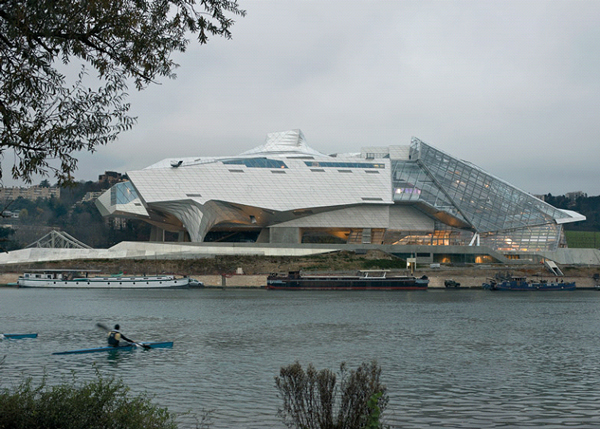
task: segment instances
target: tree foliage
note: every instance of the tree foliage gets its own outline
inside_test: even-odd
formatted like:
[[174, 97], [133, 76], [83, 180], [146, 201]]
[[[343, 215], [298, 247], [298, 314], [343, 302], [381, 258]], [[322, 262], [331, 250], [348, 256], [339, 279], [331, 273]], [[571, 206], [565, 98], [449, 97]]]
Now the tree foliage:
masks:
[[[170, 56], [175, 52], [184, 52], [189, 42], [188, 35], [196, 35], [200, 44], [207, 43], [211, 35], [231, 38], [230, 29], [234, 22], [229, 16], [245, 16], [245, 11], [239, 8], [236, 0], [0, 0], [0, 157], [12, 149], [15, 159], [11, 173], [13, 178], [31, 182], [32, 175], [53, 173], [60, 183], [72, 181], [72, 173], [78, 167], [74, 152], [85, 150], [92, 152], [99, 146], [114, 141], [119, 133], [132, 127], [136, 119], [127, 115], [130, 105], [126, 103], [128, 84], [131, 80], [139, 91], [160, 77], [174, 78], [177, 65]], [[67, 75], [73, 64], [82, 68], [76, 77]], [[90, 69], [94, 71], [94, 79], [89, 78]]]
[[93, 429], [115, 428], [128, 429], [176, 429], [177, 425], [173, 417], [166, 408], [161, 408], [153, 404], [147, 395], [133, 396], [130, 389], [119, 380], [102, 378], [97, 372], [97, 380], [79, 384], [74, 381], [54, 386], [48, 386], [44, 380], [40, 386], [34, 386], [31, 379], [26, 379], [14, 390], [0, 389], [0, 428], [15, 428], [78, 429], [82, 428]]
[[47, 233], [50, 228], [56, 228], [66, 232], [89, 246], [96, 248], [108, 248], [122, 241], [148, 241], [150, 237], [150, 225], [142, 220], [130, 219], [123, 223], [116, 224], [103, 218], [92, 200], [88, 201], [81, 201], [87, 192], [98, 192], [106, 189], [107, 185], [101, 183], [88, 181], [90, 182], [75, 182], [70, 186], [61, 189], [60, 198], [39, 198], [33, 201], [20, 197], [10, 203], [10, 210], [19, 214], [19, 219], [13, 220], [7, 220], [17, 228], [14, 235], [6, 237], [4, 241], [0, 240], [1, 250], [12, 250], [25, 247]]
[[574, 199], [568, 198], [566, 195], [554, 196], [547, 194], [543, 200], [557, 208], [572, 210], [586, 216], [586, 221], [578, 222], [564, 224], [565, 230], [580, 231], [600, 231], [600, 196], [580, 196]]

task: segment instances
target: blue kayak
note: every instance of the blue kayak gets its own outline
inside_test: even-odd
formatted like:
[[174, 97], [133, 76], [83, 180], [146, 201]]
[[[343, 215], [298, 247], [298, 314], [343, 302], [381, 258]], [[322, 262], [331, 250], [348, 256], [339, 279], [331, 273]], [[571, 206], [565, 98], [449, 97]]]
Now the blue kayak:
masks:
[[36, 333], [23, 334], [11, 333], [3, 333], [5, 334], [0, 334], [0, 338], [15, 339], [33, 338], [37, 338], [38, 334]]
[[136, 344], [126, 344], [115, 347], [109, 346], [94, 348], [83, 349], [73, 350], [61, 352], [57, 352], [51, 353], [54, 355], [77, 354], [100, 352], [107, 352], [124, 351], [133, 350], [137, 348], [143, 349], [152, 348], [173, 348], [173, 342], [141, 342]]

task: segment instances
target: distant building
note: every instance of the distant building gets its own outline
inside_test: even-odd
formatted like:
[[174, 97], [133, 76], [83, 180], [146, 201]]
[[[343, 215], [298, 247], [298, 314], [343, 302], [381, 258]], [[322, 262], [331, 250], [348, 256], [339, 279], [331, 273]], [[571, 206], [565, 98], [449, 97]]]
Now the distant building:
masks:
[[33, 186], [29, 187], [0, 187], [0, 201], [15, 200], [20, 197], [34, 201], [40, 198], [46, 199], [51, 197], [60, 198], [60, 188], [56, 187], [47, 187]]
[[388, 245], [400, 249], [404, 246], [485, 246], [501, 253], [555, 250], [564, 245], [563, 224], [582, 220], [586, 217], [572, 211], [558, 209], [494, 176], [469, 162], [458, 159], [414, 137], [410, 145], [364, 147], [360, 152], [326, 155], [308, 146], [300, 129], [269, 134], [265, 144], [238, 155], [215, 157], [168, 158], [142, 170], [127, 172], [130, 181], [116, 184], [95, 201], [102, 215], [143, 219], [154, 226], [153, 236], [159, 238], [162, 230], [176, 233], [180, 241], [203, 242], [208, 234], [223, 234], [254, 231], [258, 243], [296, 244], [317, 242], [321, 237], [352, 245]]
[[101, 183], [105, 183], [111, 186], [115, 184], [123, 181], [126, 180], [124, 175], [120, 173], [112, 171], [105, 171], [105, 173], [100, 175], [99, 176], [98, 182]]
[[573, 192], [569, 192], [565, 194], [565, 197], [572, 201], [574, 201], [578, 198], [583, 197], [587, 197], [587, 194], [581, 191], [575, 191]]
[[104, 191], [98, 191], [94, 192], [87, 192], [84, 196], [79, 202], [80, 203], [92, 201], [96, 200]]

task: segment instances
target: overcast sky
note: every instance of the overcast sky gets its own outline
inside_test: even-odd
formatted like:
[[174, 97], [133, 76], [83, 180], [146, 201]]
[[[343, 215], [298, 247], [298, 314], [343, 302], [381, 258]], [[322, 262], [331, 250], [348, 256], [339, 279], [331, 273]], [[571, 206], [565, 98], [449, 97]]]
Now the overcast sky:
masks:
[[266, 133], [301, 128], [310, 147], [325, 153], [358, 152], [362, 146], [407, 145], [412, 135], [454, 156], [470, 162], [528, 192], [560, 194], [577, 190], [600, 196], [600, 1], [348, 1], [238, 0], [248, 16], [236, 18], [232, 40], [214, 38], [204, 47], [191, 42], [188, 52], [178, 56], [177, 80], [166, 80], [138, 94], [131, 86], [131, 113], [139, 118], [136, 127], [93, 155], [81, 154], [77, 180], [95, 180], [105, 170], [124, 172], [143, 168], [166, 157], [234, 155], [264, 143]]

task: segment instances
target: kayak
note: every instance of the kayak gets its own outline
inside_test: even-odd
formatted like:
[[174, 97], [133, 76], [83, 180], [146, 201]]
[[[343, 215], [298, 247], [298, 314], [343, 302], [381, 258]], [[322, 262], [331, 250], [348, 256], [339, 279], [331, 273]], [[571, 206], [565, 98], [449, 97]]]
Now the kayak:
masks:
[[124, 351], [133, 350], [137, 348], [143, 349], [150, 348], [173, 348], [173, 342], [141, 342], [136, 344], [126, 344], [115, 347], [111, 346], [100, 347], [96, 348], [81, 349], [59, 352], [55, 352], [51, 354], [55, 355], [78, 354], [100, 352], [107, 352]]
[[23, 334], [11, 333], [3, 333], [5, 334], [0, 334], [0, 338], [15, 339], [33, 338], [37, 338], [38, 334], [36, 333]]

